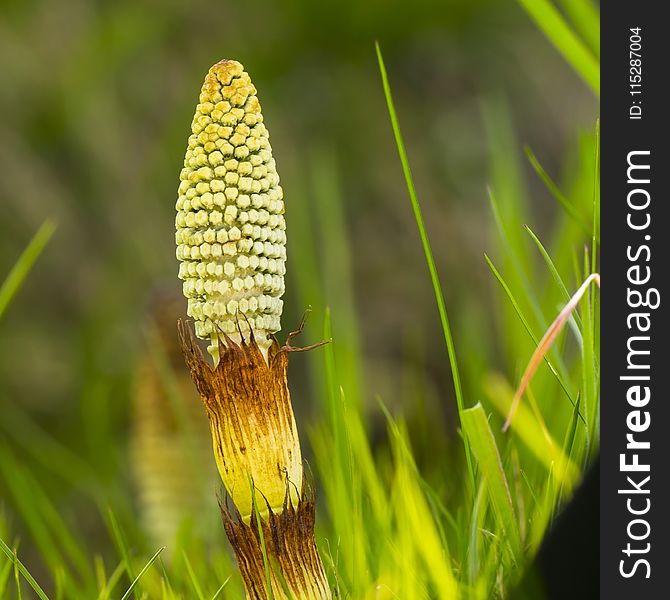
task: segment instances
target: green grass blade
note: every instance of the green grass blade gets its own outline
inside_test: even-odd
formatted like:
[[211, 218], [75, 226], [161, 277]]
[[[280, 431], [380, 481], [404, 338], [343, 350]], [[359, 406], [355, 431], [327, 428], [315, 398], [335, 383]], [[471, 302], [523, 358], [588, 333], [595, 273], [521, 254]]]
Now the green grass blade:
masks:
[[17, 596], [17, 600], [22, 600], [23, 597], [20, 576], [20, 572], [18, 568], [18, 559], [17, 554], [15, 549], [14, 570], [14, 578]]
[[549, 270], [552, 277], [564, 296], [567, 302], [570, 298], [570, 294], [557, 269], [544, 246], [539, 239], [528, 225], [524, 225], [524, 228], [527, 232], [537, 247]]
[[153, 556], [149, 560], [147, 563], [137, 575], [130, 585], [126, 591], [126, 593], [121, 596], [121, 600], [128, 600], [130, 596], [142, 577], [147, 571], [165, 548], [159, 548]]
[[565, 196], [556, 184], [551, 178], [542, 166], [530, 147], [525, 145], [524, 150], [531, 165], [552, 195], [574, 222], [580, 226], [584, 232], [588, 234], [591, 231], [589, 226], [569, 200]]
[[[489, 267], [507, 295], [524, 327], [530, 336], [535, 346], [539, 346], [539, 340], [535, 335], [519, 306], [514, 296], [504, 280], [493, 264], [489, 257], [485, 253], [484, 257]], [[543, 359], [556, 379], [568, 398], [572, 406], [576, 405], [562, 378], [546, 354]]]
[[592, 246], [591, 250], [592, 254], [591, 273], [597, 272], [597, 250], [600, 240], [599, 234], [600, 214], [600, 119], [596, 119], [595, 143], [594, 178], [592, 220]]
[[5, 596], [5, 592], [12, 570], [13, 566], [13, 562], [11, 560], [7, 560], [7, 561], [0, 572], [0, 598]]
[[381, 399], [378, 399], [378, 403], [387, 421], [389, 430], [396, 449], [396, 454], [402, 457], [407, 466], [410, 468], [413, 477], [415, 477], [419, 487], [426, 498], [427, 503], [431, 509], [431, 513], [434, 517], [435, 527], [439, 535], [445, 553], [449, 554], [449, 547], [446, 535], [443, 527], [438, 518], [438, 514], [444, 516], [449, 523], [454, 527], [455, 523], [452, 515], [449, 513], [428, 483], [422, 476], [417, 467], [409, 440], [405, 432], [394, 419], [386, 406]]
[[[110, 527], [113, 540], [117, 550], [121, 557], [125, 568], [126, 573], [130, 581], [135, 580], [134, 569], [130, 558], [130, 554], [126, 540], [121, 529], [114, 513], [111, 508], [108, 508], [107, 514], [108, 526]], [[135, 592], [135, 596], [139, 599], [137, 592]]]
[[252, 505], [259, 535], [259, 539], [263, 561], [266, 579], [266, 592], [267, 600], [274, 600], [274, 595], [272, 587], [271, 574], [271, 567], [265, 543], [260, 512], [257, 505], [256, 489], [252, 478], [250, 476], [249, 481], [251, 491], [252, 501]]
[[159, 572], [162, 578], [162, 583], [166, 590], [166, 592], [173, 594], [173, 589], [170, 577], [165, 566], [165, 564], [161, 557], [158, 557], [158, 564]]
[[344, 426], [343, 422], [344, 418], [342, 407], [339, 402], [340, 397], [339, 388], [337, 384], [335, 357], [335, 346], [337, 341], [333, 339], [331, 311], [328, 305], [325, 310], [323, 332], [323, 339], [328, 340], [332, 340], [332, 342], [324, 347], [324, 371], [326, 383], [329, 414], [331, 421], [331, 427], [336, 450], [340, 460], [339, 464], [343, 464], [343, 460], [348, 454], [347, 449], [344, 445], [343, 430]]
[[[457, 584], [451, 569], [449, 547], [441, 536], [441, 532], [434, 519], [434, 515], [422, 490], [422, 482], [415, 464], [404, 424], [393, 419], [381, 401], [379, 405], [387, 418], [394, 458], [397, 489], [395, 496], [396, 509], [404, 525], [404, 538], [412, 553], [422, 560], [426, 570], [440, 598], [454, 598], [457, 593]], [[417, 568], [410, 563], [406, 566], [412, 571]], [[416, 532], [421, 532], [420, 542], [416, 538]]]
[[39, 483], [31, 474], [28, 480], [36, 500], [47, 524], [53, 533], [54, 538], [63, 550], [77, 570], [83, 582], [93, 582], [93, 574], [86, 556], [86, 551], [84, 547], [80, 545], [81, 541], [64, 520]]
[[164, 549], [162, 546], [151, 558], [147, 563], [140, 571], [122, 597], [121, 600], [128, 600], [128, 599], [144, 574], [148, 570]]
[[[537, 323], [542, 331], [547, 330], [548, 324], [545, 319], [541, 304], [536, 297], [535, 290], [527, 274], [529, 271], [533, 281], [532, 268], [527, 253], [520, 254], [520, 250], [516, 250], [517, 243], [512, 246], [510, 232], [503, 221], [499, 204], [493, 190], [489, 188], [489, 198], [497, 226], [511, 260], [511, 264], [514, 270], [511, 277], [512, 284], [504, 283], [503, 287], [511, 298], [515, 295], [511, 291], [514, 284], [523, 291], [523, 297], [534, 314]], [[552, 348], [552, 359], [555, 366], [555, 370], [560, 376], [560, 381], [568, 380], [567, 371], [561, 356]], [[519, 302], [515, 299], [513, 303], [515, 313], [519, 316], [524, 314]], [[528, 330], [531, 335], [531, 339], [535, 339], [530, 326]], [[518, 348], [515, 349], [514, 357], [518, 356]], [[502, 284], [502, 279], [498, 273], [497, 277]], [[563, 388], [570, 397], [564, 384]]]
[[[348, 557], [342, 566], [342, 577], [351, 588], [351, 594], [357, 596], [364, 593], [361, 587], [364, 573], [369, 571], [366, 546], [368, 542], [367, 534], [376, 528], [379, 521], [386, 515], [385, 494], [379, 490], [374, 461], [357, 406], [348, 406], [344, 392], [340, 386], [334, 346], [339, 342], [335, 340], [324, 348], [324, 365], [330, 421], [328, 428], [322, 427], [311, 436], [313, 447], [318, 458], [319, 468], [323, 475], [323, 485], [330, 507], [348, 507], [348, 511], [332, 510], [334, 527], [340, 537], [343, 556]], [[374, 519], [363, 520], [360, 510], [363, 484], [369, 492], [369, 500], [374, 508], [372, 512]], [[332, 335], [330, 311], [327, 307], [324, 321], [323, 338], [330, 339]]]
[[519, 0], [521, 4], [543, 32], [564, 58], [588, 85], [596, 95], [600, 95], [600, 71], [598, 61], [577, 36], [554, 5], [548, 0]]
[[[566, 302], [570, 300], [571, 296], [553, 261], [546, 250], [544, 246], [529, 226], [525, 225], [524, 227], [537, 247], [549, 270], [552, 277], [562, 293]], [[574, 313], [575, 319], [581, 331], [582, 324], [581, 319], [578, 313]]]
[[40, 600], [49, 600], [48, 596], [33, 577], [28, 570], [18, 558], [18, 557], [4, 541], [0, 537], [0, 549], [11, 561], [37, 595]]
[[497, 190], [496, 203], [492, 206], [498, 227], [501, 231], [503, 245], [509, 247], [509, 253], [520, 261], [526, 272], [531, 266], [524, 262], [525, 255], [521, 231], [517, 224], [530, 221], [529, 194], [527, 189], [524, 160], [516, 147], [521, 147], [516, 131], [512, 110], [505, 94], [498, 92], [484, 99], [481, 105], [481, 110], [488, 151], [488, 188]]
[[351, 242], [339, 184], [340, 177], [334, 152], [323, 149], [314, 152], [310, 165], [311, 178], [313, 182], [310, 207], [316, 212], [317, 236], [320, 241], [321, 253], [321, 274], [329, 274], [322, 281], [323, 294], [332, 310], [333, 320], [333, 333], [339, 342], [334, 350], [341, 385], [346, 392], [349, 404], [353, 407], [359, 407], [361, 402], [363, 363], [359, 336], [360, 328], [355, 305], [352, 267], [354, 261], [351, 255]]
[[580, 35], [596, 58], [600, 58], [600, 17], [599, 12], [594, 3], [590, 0], [560, 0], [560, 3], [563, 7], [567, 15]]
[[[588, 431], [587, 441], [589, 445], [589, 453], [593, 450], [592, 446], [596, 443], [596, 428], [598, 421], [597, 417], [598, 403], [597, 385], [598, 379], [598, 370], [594, 337], [595, 333], [594, 304], [598, 292], [589, 288], [583, 303], [584, 308], [582, 312], [584, 324], [582, 338], [582, 389], [584, 401], [584, 413], [587, 417]], [[584, 250], [584, 269], [586, 273], [590, 267], [588, 249]]]
[[[122, 559], [107, 580], [104, 576], [104, 568], [99, 574], [99, 580], [100, 578], [98, 600], [109, 600], [111, 593], [121, 578], [125, 570], [125, 565]], [[100, 558], [100, 564], [103, 561]], [[102, 563], [101, 567], [103, 567]]]
[[[519, 437], [540, 463], [544, 465], [548, 471], [554, 468], [554, 475], [564, 482], [571, 486], [576, 480], [579, 474], [579, 469], [564, 454], [551, 435], [526, 404], [521, 403], [518, 407], [514, 419], [511, 423], [511, 428]], [[484, 391], [502, 417], [506, 417], [509, 412], [514, 394], [512, 389], [502, 377], [495, 375], [490, 375], [485, 383]], [[572, 414], [576, 411], [579, 418], [577, 401]]]
[[462, 420], [464, 431], [470, 441], [472, 450], [477, 460], [481, 474], [486, 479], [489, 496], [494, 511], [510, 543], [513, 557], [517, 556], [521, 547], [518, 525], [507, 480], [494, 436], [483, 408], [479, 403], [473, 407], [463, 411]]
[[472, 586], [475, 585], [480, 572], [479, 541], [481, 533], [480, 533], [484, 526], [487, 505], [484, 501], [486, 489], [486, 481], [482, 479], [474, 499], [473, 507], [471, 514], [469, 532], [469, 541], [467, 557], [468, 561], [468, 578]]
[[551, 522], [557, 502], [557, 495], [556, 484], [553, 472], [550, 472], [547, 476], [546, 481], [543, 485], [542, 492], [542, 496], [538, 497], [536, 507], [530, 520], [532, 524], [528, 541], [530, 553], [534, 554], [541, 544], [544, 537], [545, 533]]
[[[591, 292], [587, 309], [589, 317], [589, 332], [586, 337], [591, 339], [583, 340], [584, 347], [587, 352], [583, 352], [584, 362], [585, 389], [593, 383], [593, 411], [597, 412], [599, 408], [599, 358], [600, 352], [598, 327], [600, 323], [599, 306], [599, 295]], [[593, 230], [591, 244], [591, 273], [597, 272], [597, 259], [599, 243], [600, 203], [600, 121], [599, 118], [596, 122], [595, 141], [595, 164], [593, 202]], [[600, 421], [594, 417], [589, 437], [591, 441], [596, 435], [596, 425]], [[592, 453], [596, 449], [597, 445], [593, 443], [590, 449]], [[585, 356], [590, 353], [590, 357]]]
[[[400, 160], [416, 222], [430, 275], [449, 358], [459, 415], [463, 412], [465, 406], [454, 344], [449, 323], [446, 307], [432, 251], [424, 223], [421, 209], [416, 192], [392, 96], [387, 74], [379, 44], [375, 44], [381, 77], [388, 110]], [[472, 487], [474, 491], [474, 472], [470, 450], [465, 436], [464, 439], [465, 454]]]
[[182, 551], [182, 556], [190, 579], [194, 590], [197, 596], [198, 600], [205, 600], [205, 597], [199, 582], [192, 567], [191, 563], [185, 551]]
[[39, 550], [44, 560], [51, 570], [55, 570], [64, 560], [60, 548], [47, 524], [38, 500], [34, 495], [34, 491], [30, 485], [26, 468], [15, 458], [8, 445], [0, 444], [0, 476], [6, 484], [6, 488], [13, 498], [15, 506], [32, 538], [33, 543]]
[[229, 576], [221, 585], [217, 590], [214, 595], [213, 595], [211, 600], [217, 600], [224, 589], [226, 587], [232, 576]]
[[7, 307], [27, 276], [29, 272], [55, 231], [56, 227], [55, 223], [47, 219], [35, 234], [14, 265], [0, 287], [0, 317], [1, 319]]
[[579, 412], [579, 408], [581, 400], [581, 396], [578, 394], [575, 407], [573, 410], [568, 428], [565, 435], [562, 449], [564, 456], [571, 460], [573, 452], [579, 418], [578, 419]]
[[5, 435], [11, 438], [14, 444], [21, 448], [44, 468], [61, 477], [71, 485], [86, 488], [81, 483], [94, 480], [96, 474], [93, 468], [83, 461], [79, 455], [71, 450], [59, 440], [48, 433], [40, 426], [23, 410], [12, 403], [4, 403], [2, 409], [3, 417], [0, 421], [0, 427]]

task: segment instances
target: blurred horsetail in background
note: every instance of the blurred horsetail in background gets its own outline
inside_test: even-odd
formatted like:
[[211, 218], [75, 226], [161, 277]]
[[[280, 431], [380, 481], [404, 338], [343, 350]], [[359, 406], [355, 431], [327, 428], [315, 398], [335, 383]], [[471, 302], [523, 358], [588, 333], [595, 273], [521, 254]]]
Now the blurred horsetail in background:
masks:
[[175, 333], [175, 322], [182, 317], [183, 301], [170, 290], [157, 290], [153, 295], [146, 313], [148, 350], [139, 356], [133, 393], [133, 413], [130, 450], [135, 484], [139, 494], [142, 522], [156, 547], [166, 546], [165, 556], [172, 556], [181, 529], [189, 527], [202, 534], [212, 523], [206, 516], [215, 506], [213, 477], [217, 474], [211, 454], [211, 444], [207, 420], [188, 372], [184, 367], [180, 345]]
[[[0, 227], [0, 394], [0, 599], [229, 600], [290, 596], [292, 580], [312, 571], [312, 588], [295, 596], [380, 600], [484, 600], [508, 598], [599, 451], [599, 289], [579, 287], [599, 271], [598, 8], [590, 1], [417, 0], [413, 3], [254, 3], [254, 20], [243, 5], [122, 1], [98, 4], [67, 0], [56, 11], [47, 0], [4, 3], [0, 11], [0, 60], [6, 84], [0, 87], [0, 197], [8, 217]], [[188, 132], [203, 68], [223, 53], [241, 58], [263, 94], [263, 114], [255, 110], [256, 89], [237, 62], [214, 67]], [[333, 339], [323, 349], [293, 357], [285, 337], [309, 305], [314, 309], [303, 331], [306, 343]], [[248, 397], [260, 377], [265, 391], [252, 414], [231, 415], [232, 397]], [[181, 167], [178, 246], [181, 283], [175, 276], [174, 218], [175, 176]], [[576, 307], [549, 346], [545, 334], [565, 306]], [[205, 411], [183, 359], [180, 340], [209, 406]], [[236, 418], [210, 430], [206, 411]], [[233, 444], [258, 429], [268, 434], [262, 443]], [[273, 156], [279, 161], [290, 235], [285, 237], [284, 204]], [[375, 62], [374, 39], [383, 46], [386, 69]], [[284, 379], [290, 357], [292, 406]], [[242, 429], [247, 415], [266, 428]], [[580, 560], [573, 545], [558, 554]], [[532, 598], [543, 599], [542, 580]], [[502, 426], [517, 404], [507, 432]], [[533, 356], [533, 378], [524, 370]]]

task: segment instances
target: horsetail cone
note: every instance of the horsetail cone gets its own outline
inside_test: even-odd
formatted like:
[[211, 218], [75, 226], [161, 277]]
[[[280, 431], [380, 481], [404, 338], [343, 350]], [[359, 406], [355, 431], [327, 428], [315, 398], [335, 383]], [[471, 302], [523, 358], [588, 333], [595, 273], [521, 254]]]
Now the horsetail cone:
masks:
[[[153, 346], [140, 352], [135, 364], [132, 399], [133, 415], [130, 436], [130, 465], [138, 497], [142, 524], [156, 546], [165, 546], [168, 555], [184, 522], [193, 522], [197, 532], [202, 532], [212, 524], [201, 516], [209, 513], [214, 502], [210, 494], [212, 467], [209, 429], [201, 408], [188, 371], [184, 366], [180, 346], [174, 336], [174, 322], [183, 310], [180, 296], [158, 289], [153, 292], [144, 320]], [[167, 382], [162, 364], [171, 368], [172, 377]]]
[[234, 61], [221, 61], [210, 69], [203, 84], [180, 180], [176, 225], [177, 258], [181, 261], [179, 273], [197, 337], [211, 341], [208, 350], [214, 359], [214, 366], [205, 358], [188, 323], [178, 322], [182, 352], [208, 415], [217, 467], [235, 511], [222, 506], [225, 531], [233, 547], [249, 599], [284, 598], [323, 600], [332, 597], [314, 539], [314, 496], [304, 482], [301, 450], [287, 382], [289, 345], [299, 327], [281, 348], [273, 334], [280, 329], [286, 253], [283, 197], [255, 89], [242, 66]]
[[197, 337], [211, 341], [209, 351], [218, 362], [218, 340], [221, 331], [239, 342], [241, 334], [253, 329], [259, 346], [265, 357], [272, 342], [267, 335], [279, 331], [285, 270], [286, 244], [283, 195], [255, 87], [239, 62], [224, 59], [211, 67], [202, 86], [180, 179], [176, 224], [177, 257], [180, 262], [179, 276], [183, 281], [183, 290], [188, 302], [188, 315], [194, 319]]

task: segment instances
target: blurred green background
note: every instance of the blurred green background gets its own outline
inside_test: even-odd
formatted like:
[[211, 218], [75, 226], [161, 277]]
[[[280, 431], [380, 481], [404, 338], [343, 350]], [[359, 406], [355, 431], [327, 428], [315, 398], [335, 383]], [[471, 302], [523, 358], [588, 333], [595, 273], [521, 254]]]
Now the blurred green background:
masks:
[[[223, 57], [242, 61], [258, 90], [285, 194], [289, 242], [283, 336], [311, 304], [313, 310], [303, 343], [320, 340], [325, 308], [331, 306], [340, 362], [352, 382], [348, 391], [367, 411], [373, 436], [385, 428], [374, 398], [406, 416], [419, 464], [428, 473], [438, 467], [457, 429], [452, 383], [432, 291], [393, 140], [374, 51], [374, 40], [380, 41], [450, 313], [466, 391], [472, 403], [482, 399], [481, 376], [494, 367], [514, 378], [533, 352], [529, 339], [509, 350], [511, 328], [521, 328], [492, 307], [505, 301], [482, 256], [499, 250], [486, 184], [497, 186], [501, 207], [513, 205], [528, 224], [551, 247], [551, 232], [571, 227], [522, 153], [527, 143], [556, 180], [569, 183], [593, 131], [598, 102], [515, 2], [498, 0], [332, 1], [233, 2], [4, 0], [0, 6], [0, 280], [8, 272], [38, 227], [49, 217], [57, 223], [56, 233], [0, 323], [0, 450], [42, 482], [58, 510], [103, 553], [108, 543], [100, 515], [84, 490], [96, 485], [109, 503], [136, 511], [128, 447], [133, 415], [131, 398], [138, 359], [147, 349], [148, 308], [156, 290], [179, 290], [174, 241], [174, 207], [179, 174], [201, 82], [210, 65]], [[299, 423], [305, 432], [321, 413], [318, 351], [292, 359], [292, 389]], [[31, 558], [31, 545], [13, 496], [6, 489], [7, 470], [0, 479], [0, 509], [9, 515], [13, 533], [27, 537], [22, 553]], [[74, 457], [81, 459], [82, 471], [58, 472]], [[557, 308], [561, 294], [555, 293], [548, 306]], [[541, 290], [548, 277], [530, 282]]]

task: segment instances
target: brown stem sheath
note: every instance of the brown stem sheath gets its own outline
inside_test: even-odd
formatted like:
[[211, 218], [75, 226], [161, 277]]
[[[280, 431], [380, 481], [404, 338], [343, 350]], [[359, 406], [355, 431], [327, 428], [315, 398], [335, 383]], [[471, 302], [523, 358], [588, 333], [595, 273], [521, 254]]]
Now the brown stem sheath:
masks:
[[[234, 507], [234, 514], [222, 507], [225, 530], [235, 552], [249, 598], [267, 599], [268, 579], [275, 599], [289, 598], [322, 600], [332, 598], [314, 539], [315, 508], [313, 494], [305, 487], [300, 445], [287, 382], [288, 354], [295, 349], [288, 344], [282, 347], [272, 337], [266, 362], [252, 332], [238, 344], [223, 332], [219, 340], [220, 360], [215, 367], [210, 366], [188, 325], [180, 320], [178, 327], [183, 354], [208, 415], [217, 467]], [[260, 518], [262, 538], [259, 530], [257, 514]], [[264, 544], [267, 564], [263, 556]]]

